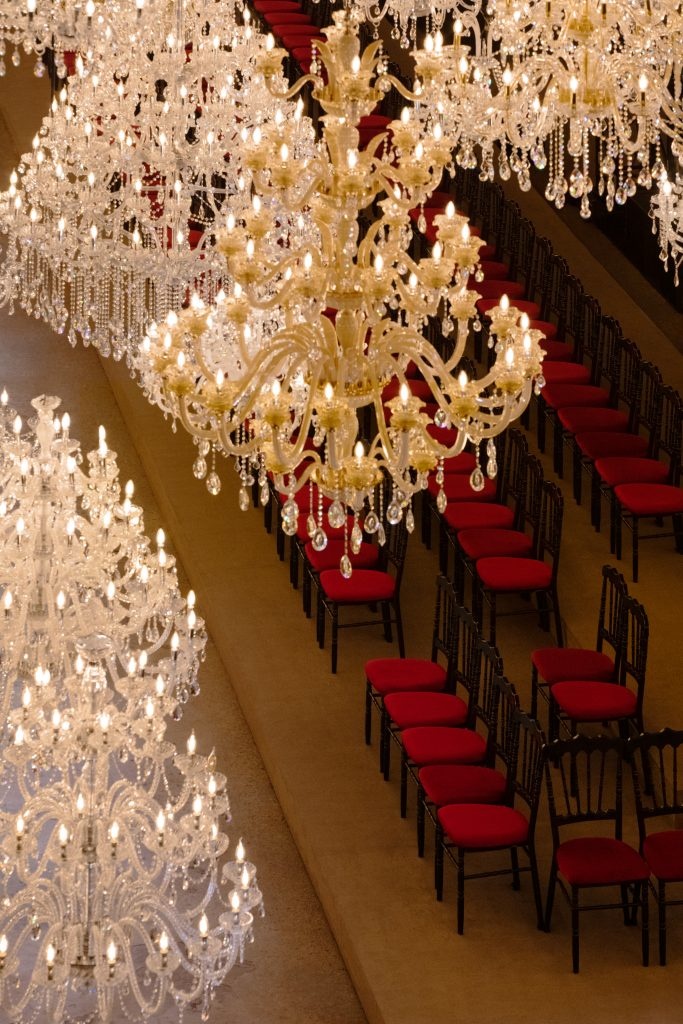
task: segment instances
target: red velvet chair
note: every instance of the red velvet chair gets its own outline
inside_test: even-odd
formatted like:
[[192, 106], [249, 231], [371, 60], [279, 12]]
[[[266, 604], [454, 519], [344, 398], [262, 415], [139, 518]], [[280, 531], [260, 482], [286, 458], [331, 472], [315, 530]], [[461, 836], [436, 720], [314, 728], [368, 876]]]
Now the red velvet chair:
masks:
[[[650, 883], [658, 907], [659, 961], [661, 966], [666, 966], [667, 956], [666, 907], [683, 905], [683, 898], [667, 898], [667, 886], [683, 882], [683, 832], [680, 828], [660, 827], [680, 818], [683, 812], [683, 731], [668, 728], [656, 733], [642, 734], [629, 742], [630, 763], [634, 774], [637, 814], [640, 838], [640, 851], [649, 868], [655, 884]], [[640, 781], [643, 775], [652, 782], [644, 794]]]
[[624, 739], [628, 734], [629, 724], [638, 733], [644, 731], [643, 712], [649, 639], [649, 622], [644, 607], [633, 597], [626, 595], [623, 599], [623, 611], [624, 621], [622, 647], [618, 657], [618, 672], [616, 681], [594, 680], [563, 680], [550, 685], [550, 736], [557, 737], [560, 720], [569, 723], [569, 735], [575, 735], [578, 724], [616, 722]]
[[[484, 670], [480, 692], [478, 718], [485, 731], [487, 747], [484, 763], [477, 765], [463, 764], [430, 765], [418, 770], [417, 813], [417, 836], [418, 856], [424, 856], [426, 817], [430, 819], [436, 829], [438, 808], [454, 803], [502, 803], [509, 799], [512, 781], [515, 775], [520, 723], [516, 714], [520, 706], [514, 687], [498, 670], [501, 666], [490, 658]], [[482, 654], [485, 659], [489, 645], [484, 645]], [[498, 657], [495, 648], [489, 648], [497, 661]]]
[[[580, 915], [589, 910], [622, 909], [626, 925], [634, 924], [637, 911], [641, 912], [642, 960], [645, 967], [649, 960], [648, 880], [651, 870], [637, 851], [622, 839], [622, 793], [625, 744], [618, 738], [577, 736], [568, 740], [556, 741], [548, 747], [546, 773], [553, 845], [553, 853], [546, 909], [546, 928], [550, 930], [555, 890], [558, 883], [570, 906], [572, 925], [572, 965], [574, 973], [578, 973], [580, 960], [579, 931]], [[580, 903], [581, 891], [617, 887], [621, 898], [615, 903]], [[604, 827], [609, 834], [595, 835], [597, 825]], [[573, 838], [563, 838], [571, 830]], [[587, 826], [591, 834], [584, 834]], [[577, 829], [584, 833], [576, 836]]]
[[532, 652], [531, 699], [531, 713], [533, 718], [538, 718], [538, 701], [539, 693], [549, 703], [549, 687], [564, 680], [589, 680], [616, 682], [619, 670], [619, 662], [623, 653], [625, 629], [624, 600], [627, 595], [627, 585], [623, 576], [616, 568], [605, 564], [602, 569], [602, 580], [595, 649], [552, 647], [543, 647]]
[[534, 558], [496, 557], [481, 558], [475, 564], [474, 591], [475, 595], [474, 612], [481, 629], [485, 631], [485, 607], [489, 608], [489, 626], [487, 634], [495, 644], [499, 595], [516, 593], [536, 596], [542, 628], [548, 628], [548, 616], [552, 612], [554, 619], [557, 644], [563, 647], [563, 632], [557, 585], [564, 503], [561, 492], [555, 484], [544, 480], [540, 527], [534, 542]]
[[[465, 882], [469, 879], [512, 874], [514, 890], [520, 889], [520, 872], [530, 870], [538, 928], [543, 928], [544, 923], [535, 845], [535, 830], [542, 779], [545, 743], [543, 735], [537, 724], [525, 714], [518, 711], [520, 748], [517, 773], [511, 783], [509, 803], [458, 803], [446, 805], [438, 810], [435, 867], [436, 896], [440, 902], [443, 898], [443, 869], [445, 855], [455, 864], [457, 875], [457, 929], [459, 935], [464, 932]], [[497, 852], [509, 849], [511, 856], [511, 868], [465, 874], [465, 857], [472, 852], [478, 856], [485, 852]], [[520, 849], [529, 857], [529, 866], [521, 869], [518, 857]]]
[[[387, 542], [383, 549], [381, 569], [356, 569], [349, 578], [345, 578], [339, 569], [330, 569], [322, 571], [319, 576], [317, 611], [317, 632], [320, 649], [325, 647], [325, 617], [329, 616], [332, 628], [331, 651], [331, 672], [337, 672], [338, 629], [382, 624], [386, 641], [392, 642], [392, 623], [396, 628], [400, 656], [404, 657], [405, 653], [400, 604], [400, 591], [408, 539], [404, 516], [398, 524], [389, 528]], [[339, 608], [379, 605], [382, 618], [339, 623]]]
[[[429, 659], [403, 658], [389, 658], [371, 659], [365, 663], [366, 684], [365, 691], [365, 741], [368, 746], [371, 742], [373, 706], [382, 716], [384, 709], [384, 700], [389, 694], [405, 692], [442, 692], [450, 685], [449, 674], [453, 670], [452, 659], [453, 646], [456, 635], [454, 623], [456, 608], [456, 596], [451, 584], [442, 576], [438, 576], [436, 584], [436, 596], [431, 653]], [[380, 771], [384, 766], [380, 762]]]

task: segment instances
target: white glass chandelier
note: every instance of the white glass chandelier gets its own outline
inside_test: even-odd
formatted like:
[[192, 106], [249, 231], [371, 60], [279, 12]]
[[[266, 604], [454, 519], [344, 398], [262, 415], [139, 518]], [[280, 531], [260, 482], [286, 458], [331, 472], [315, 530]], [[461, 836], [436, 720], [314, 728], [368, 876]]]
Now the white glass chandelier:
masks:
[[[542, 384], [540, 337], [505, 299], [491, 314], [492, 370], [478, 381], [458, 371], [478, 295], [468, 285], [478, 270], [479, 239], [471, 238], [466, 220], [450, 206], [436, 221], [439, 239], [429, 256], [415, 260], [409, 255], [410, 211], [422, 205], [438, 184], [453, 152], [435, 107], [424, 101], [417, 116], [409, 108], [362, 152], [357, 125], [391, 87], [399, 88], [408, 102], [423, 101], [387, 75], [378, 42], [361, 53], [354, 19], [339, 11], [309, 75], [293, 88], [313, 80], [313, 94], [323, 108], [323, 139], [313, 156], [292, 146], [292, 122], [282, 121], [254, 131], [245, 145], [244, 161], [255, 183], [253, 205], [241, 219], [230, 218], [217, 239], [231, 285], [212, 307], [198, 301], [149, 332], [133, 361], [148, 397], [181, 422], [201, 446], [194, 470], [214, 493], [221, 487], [214, 465], [207, 467], [207, 456], [218, 451], [236, 457], [242, 480], [240, 506], [249, 507], [249, 485], [256, 475], [264, 503], [268, 498], [267, 474], [288, 497], [283, 506], [284, 532], [296, 531], [298, 507], [293, 495], [307, 483], [323, 496], [332, 501], [328, 522], [340, 525], [350, 507], [357, 515], [367, 503], [366, 531], [379, 528], [374, 492], [386, 473], [393, 483], [393, 496], [385, 512], [390, 523], [399, 520], [412, 494], [426, 487], [429, 473], [471, 442], [488, 441], [489, 471], [496, 471], [491, 439], [525, 410], [535, 381]], [[271, 210], [289, 209], [293, 225], [305, 211], [314, 229], [289, 233], [285, 244], [271, 245], [271, 235], [281, 238], [281, 220]], [[264, 75], [274, 89], [283, 53], [271, 47], [260, 60]], [[442, 351], [425, 336], [430, 317], [443, 333]], [[412, 394], [411, 367], [423, 377], [420, 394]], [[476, 469], [472, 486], [483, 487], [482, 470]]]
[[74, 1021], [146, 1020], [169, 1009], [200, 1008], [206, 1018], [215, 988], [242, 955], [261, 896], [240, 840], [233, 861], [226, 860], [228, 841], [221, 824], [229, 814], [225, 777], [216, 770], [214, 755], [201, 755], [193, 732], [182, 754], [165, 735], [168, 717], [178, 718], [190, 694], [197, 692], [197, 673], [206, 638], [191, 595], [180, 597], [174, 561], [159, 530], [155, 549], [149, 542], [129, 484], [121, 494], [115, 460], [101, 427], [99, 445], [83, 462], [79, 447], [69, 436], [68, 416], [56, 417], [59, 399], [44, 396], [32, 402], [37, 413], [32, 432], [25, 432], [3, 396], [3, 420], [0, 441], [0, 629], [3, 656], [0, 681], [3, 706], [0, 835], [0, 1006], [12, 1019]]
[[52, 102], [52, 109], [3, 197], [0, 230], [7, 237], [1, 284], [3, 302], [17, 303], [75, 344], [79, 339], [119, 358], [130, 345], [138, 345], [148, 323], [180, 305], [195, 290], [210, 302], [219, 288], [222, 269], [213, 250], [215, 219], [250, 187], [239, 157], [240, 135], [276, 116], [292, 116], [291, 105], [272, 97], [256, 67], [256, 56], [263, 44], [247, 18], [238, 17], [234, 5], [197, 0], [179, 0], [175, 6], [160, 8], [130, 55], [127, 72], [123, 78], [118, 54], [76, 60], [76, 74]]

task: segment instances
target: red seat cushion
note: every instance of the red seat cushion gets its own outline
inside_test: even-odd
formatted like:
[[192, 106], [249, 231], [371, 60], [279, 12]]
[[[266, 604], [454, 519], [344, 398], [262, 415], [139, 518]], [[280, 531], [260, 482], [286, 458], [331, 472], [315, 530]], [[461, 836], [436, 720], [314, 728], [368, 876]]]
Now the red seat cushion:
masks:
[[446, 669], [441, 665], [428, 659], [387, 658], [369, 660], [365, 665], [366, 678], [376, 692], [382, 695], [395, 692], [424, 690], [429, 691], [438, 691], [444, 688], [446, 681]]
[[[509, 266], [503, 262], [491, 259], [481, 259], [480, 264], [481, 270], [486, 280], [502, 280], [506, 279], [509, 272]], [[474, 289], [478, 291], [478, 281], [473, 284]]]
[[529, 825], [527, 818], [519, 810], [503, 805], [481, 804], [462, 804], [448, 805], [439, 809], [438, 818], [449, 841], [459, 847], [467, 849], [493, 849], [519, 845], [527, 842]]
[[[515, 302], [516, 306], [529, 315], [531, 328], [542, 332], [544, 339], [540, 342], [544, 349], [547, 341], [552, 341], [552, 344], [565, 344], [563, 340], [558, 338], [558, 325], [552, 322], [542, 320], [537, 318], [540, 314], [540, 307], [535, 303], [530, 303], [525, 300], [523, 303]], [[535, 307], [539, 311], [534, 315], [529, 308], [529, 306]], [[567, 354], [563, 354], [563, 358], [567, 358]]]
[[549, 363], [554, 361], [571, 362], [572, 350], [568, 343], [558, 339], [550, 338], [547, 335], [540, 340], [540, 345], [545, 353], [544, 368], [544, 373]]
[[538, 649], [532, 652], [531, 660], [541, 678], [550, 684], [566, 680], [592, 680], [610, 682], [614, 679], [615, 667], [613, 659], [602, 653], [591, 649], [549, 647]]
[[507, 557], [484, 557], [476, 562], [477, 575], [485, 588], [499, 592], [509, 592], [543, 590], [548, 589], [552, 581], [552, 571], [551, 566], [542, 561], [535, 559]]
[[[526, 312], [531, 319], [533, 327], [534, 323], [534, 319], [540, 317], [541, 308], [538, 303], [528, 300], [520, 298], [515, 298], [513, 305], [522, 312]], [[476, 306], [478, 310], [481, 314], [485, 314], [491, 309], [499, 304], [498, 298], [487, 298], [485, 297], [477, 301]]]
[[384, 706], [394, 724], [401, 730], [416, 726], [463, 726], [467, 717], [467, 705], [461, 698], [455, 695], [439, 692], [405, 692], [389, 694], [385, 697]]
[[[319, 506], [319, 495], [316, 488], [314, 488], [313, 497], [313, 506], [311, 510], [311, 496], [309, 486], [304, 486], [292, 496], [300, 511], [306, 515], [312, 510], [315, 515]], [[324, 511], [328, 509], [332, 502], [327, 496], [323, 496], [322, 504]], [[283, 504], [288, 500], [289, 495], [281, 492], [279, 495], [279, 501]]]
[[[305, 544], [311, 540], [308, 531], [308, 526], [309, 512], [299, 513], [297, 524], [297, 531], [296, 536], [298, 540]], [[324, 530], [328, 538], [328, 544], [333, 540], [343, 540], [344, 527], [334, 528], [325, 520], [323, 524]], [[349, 533], [352, 527], [353, 516], [349, 516]]]
[[596, 460], [595, 468], [603, 482], [612, 487], [624, 483], [666, 483], [668, 475], [668, 469], [666, 465], [658, 460], [650, 458], [618, 457], [607, 457]]
[[260, 13], [265, 13], [273, 11], [279, 11], [302, 12], [301, 5], [295, 0], [254, 0], [253, 5], [254, 9]]
[[477, 765], [454, 765], [429, 765], [419, 770], [419, 781], [424, 790], [427, 800], [438, 807], [453, 803], [497, 803], [503, 800], [507, 787], [507, 781], [505, 775], [494, 769]]
[[658, 484], [644, 484], [630, 483], [616, 486], [614, 493], [624, 509], [637, 516], [648, 516], [667, 515], [683, 513], [683, 491], [670, 485]]
[[401, 734], [401, 742], [410, 761], [414, 764], [420, 766], [435, 764], [479, 764], [484, 761], [486, 754], [486, 742], [478, 733], [468, 728], [454, 728], [438, 726], [422, 726], [406, 729]]
[[459, 546], [470, 559], [475, 560], [485, 557], [498, 556], [526, 557], [530, 555], [533, 545], [532, 538], [520, 531], [500, 529], [473, 529], [460, 531], [457, 538]]
[[664, 881], [675, 881], [683, 879], [683, 830], [668, 830], [661, 832], [653, 833], [646, 838], [643, 845], [643, 855], [649, 866], [653, 875], [658, 879]]
[[560, 409], [557, 416], [564, 428], [574, 435], [588, 431], [610, 431], [623, 432], [628, 429], [629, 417], [625, 411], [608, 407], [569, 407]]
[[287, 26], [280, 35], [280, 38], [284, 47], [293, 53], [294, 49], [307, 48], [315, 41], [322, 41], [322, 37], [316, 28], [311, 27], [299, 26]]
[[463, 502], [449, 504], [443, 514], [443, 520], [448, 528], [456, 532], [465, 529], [479, 527], [500, 528], [505, 529], [512, 528], [514, 521], [514, 511], [507, 506], [496, 503]]
[[321, 572], [319, 579], [323, 592], [328, 599], [339, 604], [364, 604], [393, 599], [395, 589], [395, 579], [388, 573], [376, 570], [364, 569], [355, 570], [349, 579], [344, 578], [339, 570], [332, 569]]
[[564, 362], [560, 361], [551, 361], [543, 364], [543, 375], [546, 381], [546, 386], [557, 384], [588, 384], [590, 377], [589, 369], [581, 364], [569, 361]]
[[471, 474], [476, 465], [476, 457], [474, 453], [470, 451], [463, 451], [458, 455], [445, 459], [443, 468], [445, 474], [453, 473], [460, 474]]
[[645, 456], [648, 448], [648, 441], [639, 435], [625, 432], [616, 433], [611, 431], [587, 431], [575, 435], [574, 441], [581, 452], [592, 460], [603, 457], [622, 456], [640, 457]]
[[578, 837], [559, 844], [556, 854], [556, 859], [559, 872], [570, 885], [583, 886], [595, 886], [646, 881], [650, 873], [648, 866], [635, 849], [622, 841], [607, 837]]
[[602, 682], [582, 680], [576, 681], [560, 681], [551, 686], [551, 694], [561, 710], [570, 720], [580, 722], [606, 721], [631, 717], [636, 711], [637, 703], [635, 694], [626, 687], [613, 682]]
[[555, 409], [561, 409], [567, 407], [577, 407], [581, 408], [605, 406], [609, 403], [609, 394], [605, 389], [591, 385], [557, 383], [544, 386], [542, 394], [546, 404]]
[[[305, 556], [314, 571], [318, 573], [331, 569], [337, 568], [344, 553], [344, 539], [334, 539], [329, 541], [324, 551], [319, 552], [314, 549], [311, 541], [305, 545]], [[377, 545], [369, 543], [362, 543], [359, 551], [356, 555], [349, 547], [348, 554], [354, 569], [373, 569], [377, 565], [379, 558], [379, 549]]]
[[308, 16], [302, 12], [264, 12], [264, 16], [270, 27], [278, 34], [280, 29], [284, 31], [288, 27], [302, 25], [315, 29]]
[[[496, 481], [485, 477], [484, 486], [481, 491], [475, 491], [471, 485], [469, 476], [459, 473], [449, 473], [445, 478], [442, 487], [448, 502], [488, 502], [493, 501], [496, 495], [497, 487]], [[428, 484], [428, 491], [435, 499], [441, 488], [436, 482], [436, 478], [432, 475]]]
[[498, 299], [505, 293], [510, 300], [511, 304], [517, 305], [514, 300], [523, 298], [525, 289], [524, 285], [520, 282], [515, 281], [494, 279], [477, 282], [470, 278], [469, 287], [476, 291], [480, 294], [482, 300], [491, 299]]

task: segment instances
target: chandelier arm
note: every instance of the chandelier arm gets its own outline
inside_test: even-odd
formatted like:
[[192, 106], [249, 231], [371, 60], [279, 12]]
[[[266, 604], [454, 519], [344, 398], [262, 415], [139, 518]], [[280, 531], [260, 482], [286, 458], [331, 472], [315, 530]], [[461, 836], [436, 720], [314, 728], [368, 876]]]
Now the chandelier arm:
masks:
[[266, 87], [271, 96], [276, 99], [285, 101], [289, 101], [295, 97], [304, 87], [309, 82], [314, 85], [313, 94], [315, 96], [315, 85], [320, 82], [319, 76], [308, 73], [302, 76], [287, 90], [283, 92], [275, 89], [270, 85], [271, 81], [268, 77], [265, 80]]

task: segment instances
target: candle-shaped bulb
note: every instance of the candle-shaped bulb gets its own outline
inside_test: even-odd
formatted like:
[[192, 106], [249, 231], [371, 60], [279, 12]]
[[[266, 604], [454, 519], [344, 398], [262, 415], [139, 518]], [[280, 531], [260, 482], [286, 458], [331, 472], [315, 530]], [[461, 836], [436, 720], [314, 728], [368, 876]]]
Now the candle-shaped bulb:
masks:
[[197, 744], [196, 737], [193, 730], [187, 740], [187, 752], [189, 756], [193, 756], [196, 752], [196, 748]]

